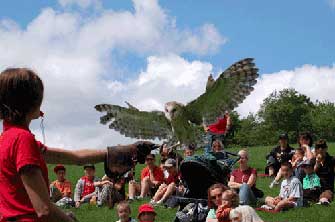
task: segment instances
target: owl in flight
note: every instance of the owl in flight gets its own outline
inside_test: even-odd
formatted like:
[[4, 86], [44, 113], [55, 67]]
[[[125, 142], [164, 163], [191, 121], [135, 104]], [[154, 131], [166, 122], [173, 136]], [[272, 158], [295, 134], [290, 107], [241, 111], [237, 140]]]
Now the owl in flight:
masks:
[[218, 79], [214, 80], [212, 76], [209, 77], [205, 93], [200, 96], [186, 105], [175, 101], [165, 103], [165, 111], [142, 111], [126, 102], [129, 107], [122, 107], [117, 105], [103, 104], [96, 105], [95, 109], [100, 112], [104, 112], [106, 114], [100, 118], [100, 122], [105, 125], [109, 123], [109, 128], [117, 131], [127, 137], [152, 140], [156, 139], [165, 140], [172, 142], [178, 141], [183, 144], [198, 143], [201, 141], [204, 135], [203, 125], [204, 121], [208, 122], [215, 121], [217, 117], [221, 116], [227, 111], [231, 111], [241, 103], [254, 90], [253, 86], [257, 83], [258, 73], [258, 69], [253, 62], [253, 58], [246, 58], [232, 65], [219, 75]]

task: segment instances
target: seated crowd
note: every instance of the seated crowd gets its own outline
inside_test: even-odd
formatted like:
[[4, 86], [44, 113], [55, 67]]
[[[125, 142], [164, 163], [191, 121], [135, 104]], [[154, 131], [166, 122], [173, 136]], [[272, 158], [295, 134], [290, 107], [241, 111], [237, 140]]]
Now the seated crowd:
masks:
[[[272, 188], [280, 184], [280, 190], [277, 196], [264, 196], [264, 192], [256, 187], [257, 177], [257, 170], [249, 165], [249, 155], [246, 149], [238, 151], [238, 167], [231, 172], [227, 184], [215, 183], [208, 190], [208, 207], [207, 222], [241, 221], [262, 221], [253, 208], [264, 202], [258, 210], [277, 212], [291, 208], [302, 207], [314, 203], [327, 205], [333, 200], [334, 184], [334, 175], [335, 160], [327, 151], [328, 147], [326, 141], [322, 139], [316, 142], [314, 147], [312, 136], [308, 133], [303, 133], [299, 136], [298, 143], [299, 147], [295, 149], [289, 145], [287, 133], [279, 136], [279, 145], [272, 149], [266, 157], [267, 161], [264, 174], [274, 178], [268, 187]], [[194, 145], [184, 146], [184, 158], [165, 144], [160, 148], [160, 165], [156, 164], [156, 157], [153, 153], [146, 156], [145, 165], [141, 172], [140, 181], [135, 181], [133, 173], [128, 173], [128, 178], [112, 179], [105, 176], [101, 179], [95, 175], [95, 166], [89, 164], [84, 166], [84, 176], [79, 179], [73, 193], [71, 184], [66, 178], [66, 170], [64, 166], [58, 165], [53, 169], [58, 179], [50, 184], [50, 198], [56, 205], [64, 207], [71, 206], [78, 208], [83, 204], [88, 203], [99, 207], [106, 206], [112, 209], [116, 203], [120, 222], [136, 221], [130, 217], [130, 202], [150, 197], [150, 203], [140, 206], [138, 218], [141, 222], [149, 219], [153, 222], [156, 215], [153, 206], [162, 205], [173, 196], [183, 196], [186, 190], [182, 177], [179, 172], [179, 167], [183, 160], [194, 155], [195, 149]], [[221, 140], [212, 140], [210, 150], [207, 146], [205, 153], [210, 153], [219, 158], [228, 158]], [[128, 181], [128, 198], [126, 198], [125, 186]]]

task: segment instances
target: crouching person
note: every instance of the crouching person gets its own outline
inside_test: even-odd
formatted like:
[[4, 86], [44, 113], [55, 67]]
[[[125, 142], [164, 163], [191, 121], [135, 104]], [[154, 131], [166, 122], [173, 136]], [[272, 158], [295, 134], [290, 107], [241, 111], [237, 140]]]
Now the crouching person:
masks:
[[281, 184], [280, 192], [279, 196], [275, 197], [266, 197], [265, 201], [266, 205], [264, 205], [261, 207], [270, 210], [274, 210], [278, 212], [284, 209], [299, 207], [303, 206], [303, 192], [302, 185], [298, 178], [294, 177], [293, 174], [292, 165], [289, 163], [282, 163], [281, 168], [282, 175], [284, 179]]
[[84, 165], [84, 170], [85, 176], [79, 179], [76, 185], [75, 191], [74, 195], [75, 207], [78, 208], [84, 203], [88, 203], [95, 204], [97, 200], [98, 191], [99, 187], [96, 187], [95, 184], [96, 182], [100, 182], [99, 178], [95, 176], [95, 166], [91, 164], [86, 164], [88, 165]]
[[71, 198], [71, 192], [72, 194], [71, 187], [71, 182], [65, 179], [66, 172], [66, 168], [62, 165], [58, 164], [54, 169], [54, 171], [57, 177], [57, 180], [53, 181], [50, 185], [50, 197], [51, 201], [55, 203], [57, 206], [62, 207], [67, 207], [74, 206], [74, 202]]

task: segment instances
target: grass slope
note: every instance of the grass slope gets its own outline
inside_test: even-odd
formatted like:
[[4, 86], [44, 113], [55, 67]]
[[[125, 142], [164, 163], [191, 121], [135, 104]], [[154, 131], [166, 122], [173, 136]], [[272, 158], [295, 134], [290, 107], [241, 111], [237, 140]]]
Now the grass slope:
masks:
[[[261, 217], [264, 221], [289, 222], [307, 222], [311, 221], [324, 222], [328, 222], [335, 221], [335, 205], [333, 202], [330, 207], [326, 207], [314, 205], [307, 208], [296, 209], [277, 214], [271, 214], [262, 212], [258, 212]], [[71, 209], [76, 215], [80, 222], [92, 222], [96, 221], [103, 222], [113, 222], [117, 220], [116, 209], [100, 208], [86, 204], [79, 209]], [[250, 165], [256, 168], [259, 173], [262, 173], [265, 163], [265, 156], [272, 147], [253, 147], [249, 149], [250, 155]], [[174, 209], [167, 209], [163, 207], [157, 207], [156, 209], [158, 222], [168, 222], [173, 221], [176, 210]], [[258, 178], [257, 183], [257, 187], [263, 190], [266, 195], [276, 196], [279, 192], [279, 187], [273, 189], [269, 189], [270, 178]], [[74, 166], [67, 166], [67, 176], [74, 186], [78, 178], [82, 176], [83, 172], [82, 167]], [[132, 203], [132, 216], [136, 218], [137, 210], [140, 204], [144, 203], [145, 201], [141, 202], [136, 202]], [[97, 176], [101, 177], [104, 175], [103, 170], [103, 164], [97, 164]], [[49, 164], [49, 173], [50, 181], [54, 181], [55, 176], [52, 170], [54, 166]], [[329, 154], [335, 155], [335, 144], [330, 144]], [[139, 176], [143, 165], [138, 165], [136, 168], [136, 175]], [[228, 151], [239, 151], [233, 148]], [[150, 200], [146, 200], [147, 203]]]

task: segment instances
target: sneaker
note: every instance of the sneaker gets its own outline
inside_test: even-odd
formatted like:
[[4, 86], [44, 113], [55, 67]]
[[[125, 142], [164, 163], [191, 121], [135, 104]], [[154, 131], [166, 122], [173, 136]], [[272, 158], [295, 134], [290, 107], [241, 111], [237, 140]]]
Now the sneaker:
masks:
[[271, 188], [272, 190], [273, 187], [279, 185], [279, 182], [274, 180], [270, 183], [269, 188]]
[[270, 206], [266, 205], [262, 205], [261, 208], [267, 210], [272, 210], [274, 209]]
[[143, 197], [139, 196], [136, 196], [135, 199], [138, 200], [143, 200]]
[[152, 199], [152, 201], [151, 199], [149, 203], [152, 205], [155, 205], [157, 202]]
[[326, 201], [320, 201], [316, 204], [324, 206], [329, 206], [330, 202], [328, 200]]

